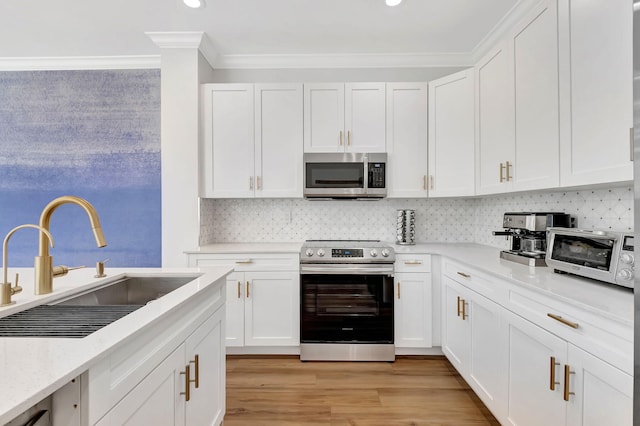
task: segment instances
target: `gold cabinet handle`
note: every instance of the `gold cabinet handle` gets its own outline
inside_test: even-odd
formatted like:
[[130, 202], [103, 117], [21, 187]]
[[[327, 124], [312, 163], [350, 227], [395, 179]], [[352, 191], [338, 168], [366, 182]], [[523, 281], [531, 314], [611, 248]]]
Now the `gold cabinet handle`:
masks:
[[257, 190], [261, 190], [262, 189], [261, 180], [261, 176], [257, 176], [256, 179], [256, 188]]
[[347, 146], [351, 146], [350, 135], [350, 131], [351, 130], [347, 131]]
[[470, 278], [472, 277], [468, 274], [461, 272], [458, 271], [457, 274], [465, 278]]
[[253, 261], [250, 259], [246, 259], [244, 260], [236, 260], [235, 263], [238, 264], [251, 264]]
[[195, 389], [199, 388], [199, 355], [195, 353], [194, 360], [190, 361], [190, 364], [194, 364], [194, 366], [195, 380], [193, 381], [195, 384]]
[[510, 173], [510, 169], [513, 165], [508, 161], [506, 163], [506, 180], [508, 183], [511, 179], [512, 181], [512, 177]]
[[555, 391], [555, 385], [561, 384], [559, 383], [561, 382], [556, 382], [555, 372], [556, 370], [556, 366], [560, 365], [561, 364], [557, 363], [555, 357], [550, 357], [550, 389], [551, 391]]
[[339, 134], [339, 146], [342, 146], [343, 144], [343, 131], [340, 131]]
[[400, 299], [401, 295], [401, 284], [402, 283], [398, 282], [397, 287], [397, 298]]
[[239, 280], [237, 283], [237, 298], [240, 299], [241, 297], [241, 283]]
[[427, 175], [423, 175], [423, 190], [427, 190]]
[[249, 298], [250, 296], [250, 283], [248, 280], [246, 283], [246, 298]]
[[185, 395], [185, 400], [188, 401], [190, 400], [190, 383], [192, 382], [190, 378], [190, 365], [186, 365], [185, 367], [185, 371], [184, 372], [180, 372], [181, 375], [185, 375], [185, 391], [180, 393], [180, 395]]
[[570, 366], [565, 364], [564, 369], [564, 393], [563, 397], [564, 401], [569, 401], [569, 396], [571, 395], [575, 395], [575, 393], [574, 392], [570, 392], [570, 376], [571, 374], [575, 374], [574, 372], [570, 371]]
[[418, 260], [411, 260], [407, 261], [404, 261], [404, 264], [407, 265], [418, 265], [422, 264], [422, 261]]
[[504, 169], [505, 167], [503, 163], [501, 162], [499, 165], [499, 182], [503, 182], [505, 181], [504, 174]]
[[574, 329], [578, 329], [579, 328], [579, 324], [568, 320], [558, 315], [550, 313], [547, 313], [547, 316], [568, 326]]
[[460, 304], [462, 300], [459, 295], [458, 297], [457, 295], [457, 316], [460, 317], [461, 315], [461, 311]]
[[430, 189], [433, 190], [434, 188], [434, 179], [435, 179], [433, 175], [430, 175]]
[[466, 312], [466, 306], [467, 302], [463, 299], [462, 300], [462, 318], [463, 322], [468, 316]]

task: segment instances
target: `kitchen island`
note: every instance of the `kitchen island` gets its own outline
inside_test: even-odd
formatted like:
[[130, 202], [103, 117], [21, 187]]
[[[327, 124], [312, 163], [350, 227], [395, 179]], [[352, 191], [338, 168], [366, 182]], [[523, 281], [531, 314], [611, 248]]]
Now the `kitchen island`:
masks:
[[[81, 377], [80, 396], [82, 400], [74, 417], [82, 424], [94, 424], [153, 370], [155, 366], [174, 353], [190, 334], [196, 334], [199, 325], [216, 316], [220, 342], [224, 335], [223, 328], [225, 293], [224, 282], [231, 269], [225, 267], [173, 269], [153, 268], [120, 269], [108, 267], [105, 278], [95, 278], [93, 269], [77, 270], [55, 280], [52, 294], [36, 296], [33, 289], [33, 272], [32, 268], [10, 269], [11, 275], [20, 272], [23, 291], [13, 296], [15, 304], [0, 309], [0, 318], [39, 305], [52, 303], [105, 284], [121, 277], [134, 276], [195, 276], [191, 281], [84, 338], [4, 337], [0, 337], [0, 375], [2, 382], [0, 389], [0, 424], [6, 423], [25, 410], [63, 387], [76, 378]], [[219, 398], [222, 402], [220, 415], [224, 415], [224, 344], [217, 346], [218, 369], [222, 368], [221, 387]], [[170, 410], [176, 415], [185, 415], [184, 406]], [[175, 381], [184, 381], [177, 372]]]

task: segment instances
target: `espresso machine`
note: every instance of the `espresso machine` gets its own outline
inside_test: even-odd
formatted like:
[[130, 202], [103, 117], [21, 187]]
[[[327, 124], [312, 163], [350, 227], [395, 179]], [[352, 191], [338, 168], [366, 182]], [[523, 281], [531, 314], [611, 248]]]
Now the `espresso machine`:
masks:
[[545, 260], [547, 237], [547, 228], [552, 227], [573, 227], [573, 220], [571, 216], [565, 213], [543, 212], [506, 212], [503, 218], [503, 225], [504, 231], [494, 231], [492, 235], [503, 235], [511, 238], [511, 249], [501, 251], [500, 257], [504, 259], [531, 266], [546, 266]]

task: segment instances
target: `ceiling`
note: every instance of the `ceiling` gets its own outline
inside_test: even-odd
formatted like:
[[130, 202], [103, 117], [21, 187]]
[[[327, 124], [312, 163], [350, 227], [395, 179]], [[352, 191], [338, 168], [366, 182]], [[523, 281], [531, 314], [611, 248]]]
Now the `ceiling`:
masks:
[[383, 0], [207, 0], [206, 7], [196, 10], [185, 7], [180, 0], [2, 0], [0, 7], [0, 58], [82, 57], [159, 55], [160, 50], [144, 32], [204, 31], [218, 55], [348, 55], [356, 54], [383, 55], [416, 54], [420, 55], [451, 54], [470, 54], [512, 8], [525, 0], [406, 0], [397, 7], [387, 7]]

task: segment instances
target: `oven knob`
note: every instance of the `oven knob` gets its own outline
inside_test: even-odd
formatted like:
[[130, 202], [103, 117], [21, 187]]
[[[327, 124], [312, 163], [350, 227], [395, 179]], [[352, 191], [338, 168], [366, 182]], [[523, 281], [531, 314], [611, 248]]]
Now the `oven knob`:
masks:
[[317, 254], [319, 257], [323, 257], [325, 254], [325, 250], [321, 248], [317, 250]]
[[307, 255], [305, 256], [312, 257], [314, 253], [314, 251], [310, 248], [308, 248], [305, 253]]
[[622, 253], [620, 257], [621, 262], [626, 264], [633, 265], [634, 261], [634, 257], [632, 254], [628, 253]]
[[618, 277], [619, 278], [623, 280], [629, 280], [633, 279], [633, 271], [630, 269], [623, 269], [619, 271], [617, 275]]
[[383, 249], [381, 252], [382, 256], [384, 257], [388, 257], [389, 255], [390, 254], [388, 249]]
[[378, 254], [376, 249], [374, 248], [375, 249], [371, 249], [370, 253], [371, 257], [377, 257]]

